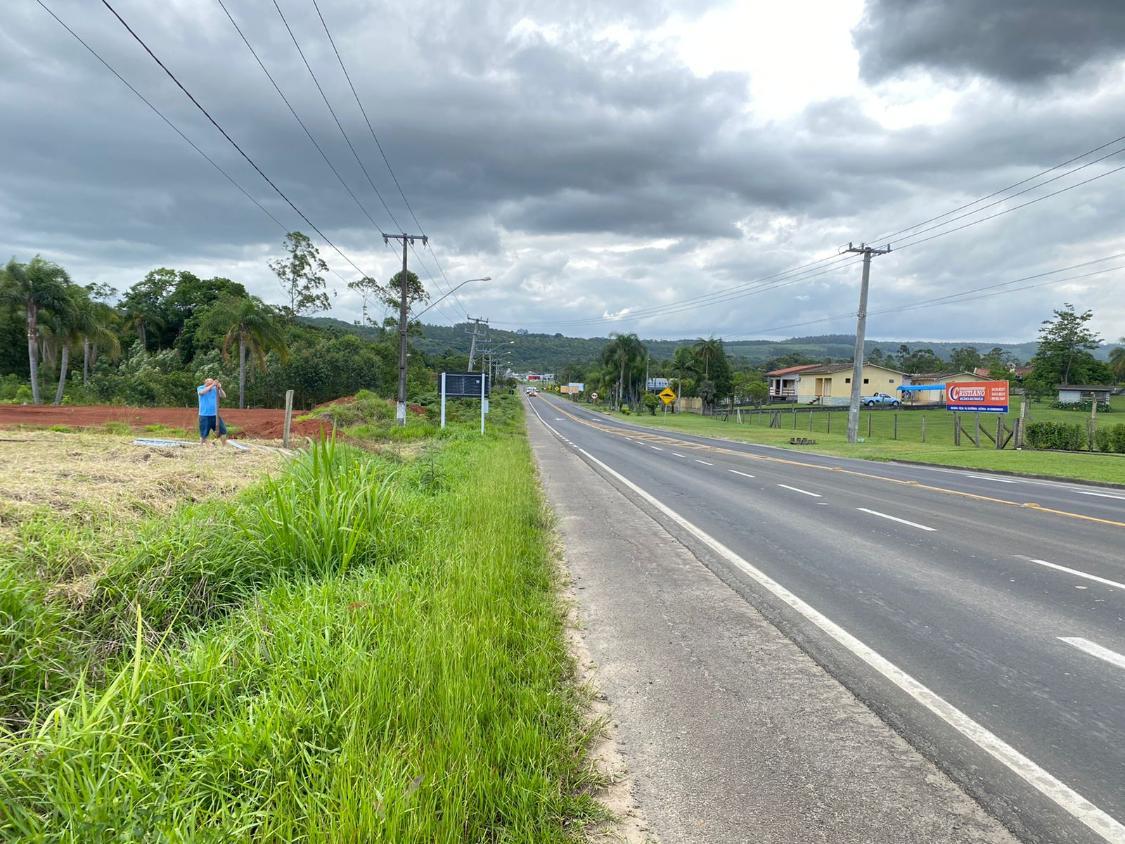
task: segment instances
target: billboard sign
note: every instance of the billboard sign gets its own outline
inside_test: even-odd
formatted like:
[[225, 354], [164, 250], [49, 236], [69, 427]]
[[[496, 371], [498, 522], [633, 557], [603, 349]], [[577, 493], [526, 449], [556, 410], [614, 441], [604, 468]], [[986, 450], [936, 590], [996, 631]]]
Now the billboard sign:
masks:
[[570, 382], [568, 385], [573, 393], [580, 393], [585, 391], [585, 386], [583, 382]]
[[452, 398], [456, 397], [475, 398], [479, 399], [482, 395], [482, 378], [484, 382], [485, 397], [489, 394], [491, 385], [487, 374], [478, 372], [471, 373], [444, 373], [445, 396]]
[[650, 391], [659, 391], [668, 388], [670, 385], [670, 381], [668, 378], [658, 377], [649, 377], [646, 382], [646, 389]]
[[971, 412], [1007, 413], [1009, 409], [1009, 381], [983, 381], [979, 382], [951, 383], [946, 385], [946, 408], [952, 411]]

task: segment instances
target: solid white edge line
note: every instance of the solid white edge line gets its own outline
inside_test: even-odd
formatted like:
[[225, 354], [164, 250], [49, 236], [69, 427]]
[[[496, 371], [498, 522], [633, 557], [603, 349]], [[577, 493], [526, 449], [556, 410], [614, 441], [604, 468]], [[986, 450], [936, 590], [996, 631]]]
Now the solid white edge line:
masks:
[[753, 478], [756, 476], [733, 469], [729, 469], [728, 471], [737, 475], [748, 478]]
[[935, 531], [935, 528], [927, 526], [867, 508], [858, 507], [857, 510], [863, 512], [889, 520], [920, 529], [926, 531]]
[[679, 453], [673, 452], [672, 451], [673, 456], [679, 457], [680, 458], [684, 458], [684, 455]]
[[663, 451], [663, 449], [659, 447], [655, 446], [650, 446], [653, 450], [662, 451]]
[[1116, 588], [1125, 590], [1125, 583], [1112, 580], [1040, 559], [1019, 555], [1015, 555], [1019, 558], [1043, 566], [1107, 585]]
[[710, 466], [714, 465], [713, 463], [699, 459], [695, 459], [695, 462], [705, 465]]
[[1090, 655], [1110, 663], [1125, 670], [1125, 656], [1081, 637], [1056, 637], [1060, 640]]
[[785, 484], [778, 483], [777, 486], [812, 497], [822, 497], [821, 494], [815, 493]]
[[[1125, 826], [925, 686], [720, 542], [579, 446], [578, 451], [590, 461], [760, 584], [776, 597], [822, 630], [839, 644], [1027, 782], [1042, 794], [1105, 840], [1114, 844], [1125, 842]], [[553, 433], [558, 434], [536, 411], [539, 421]]]

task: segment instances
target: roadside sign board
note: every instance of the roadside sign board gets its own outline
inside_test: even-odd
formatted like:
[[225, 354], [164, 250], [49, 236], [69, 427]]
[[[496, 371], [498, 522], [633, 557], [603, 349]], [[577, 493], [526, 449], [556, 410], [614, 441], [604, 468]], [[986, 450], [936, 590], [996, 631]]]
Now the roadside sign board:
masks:
[[445, 385], [445, 395], [451, 398], [456, 397], [475, 398], [480, 399], [482, 395], [482, 379], [484, 379], [484, 393], [486, 397], [490, 392], [491, 384], [487, 374], [478, 372], [471, 373], [444, 373]]
[[585, 386], [583, 382], [570, 382], [568, 385], [574, 393], [580, 393], [585, 391]]
[[946, 385], [946, 405], [948, 410], [962, 412], [974, 412], [1007, 413], [1009, 409], [1009, 381], [983, 381], [979, 382], [951, 383]]
[[670, 379], [661, 377], [651, 377], [646, 379], [646, 390], [658, 390], [668, 388], [670, 384]]
[[666, 386], [658, 395], [665, 405], [669, 405], [676, 400], [676, 393]]
[[599, 397], [597, 392], [593, 392], [591, 395], [591, 399], [595, 401], [597, 401]]

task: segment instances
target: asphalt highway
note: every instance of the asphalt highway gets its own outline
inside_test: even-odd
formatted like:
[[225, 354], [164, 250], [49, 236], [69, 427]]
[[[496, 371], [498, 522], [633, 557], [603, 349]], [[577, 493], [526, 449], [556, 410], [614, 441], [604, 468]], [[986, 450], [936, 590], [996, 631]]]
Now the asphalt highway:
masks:
[[665, 523], [719, 575], [1025, 841], [1125, 841], [1125, 490], [958, 471], [834, 458], [660, 431], [613, 420], [555, 397], [540, 396], [528, 402], [565, 448], [575, 449], [607, 479]]

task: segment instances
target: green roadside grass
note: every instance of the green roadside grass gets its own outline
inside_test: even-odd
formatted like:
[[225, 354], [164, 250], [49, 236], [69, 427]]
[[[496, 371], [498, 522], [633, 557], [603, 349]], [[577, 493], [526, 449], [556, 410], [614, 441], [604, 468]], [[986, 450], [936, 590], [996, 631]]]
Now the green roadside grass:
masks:
[[[705, 417], [686, 413], [650, 416], [609, 414], [634, 424], [698, 435], [777, 446], [786, 449], [878, 461], [909, 461], [953, 467], [1125, 485], [1125, 455], [1004, 449], [998, 451], [986, 436], [981, 436], [982, 446], [977, 449], [964, 434], [961, 446], [953, 445], [953, 415], [946, 410], [920, 411], [864, 410], [860, 419], [860, 443], [849, 445], [846, 436], [846, 412], [789, 408], [780, 411], [781, 428], [769, 428], [769, 414], [743, 414], [741, 423], [733, 413], [725, 421], [721, 416]], [[1027, 418], [1038, 421], [1060, 421], [1085, 424], [1086, 415], [1031, 405]], [[1099, 424], [1125, 424], [1125, 412], [1101, 415]], [[981, 426], [990, 433], [996, 433], [996, 418], [981, 413]], [[789, 441], [792, 437], [814, 438], [815, 445], [794, 446]], [[971, 414], [962, 414], [966, 430], [975, 430]], [[924, 418], [926, 443], [921, 441]]]
[[[493, 401], [492, 431], [484, 437], [463, 428], [428, 444], [424, 454], [408, 462], [332, 443], [315, 447], [278, 477], [252, 487], [234, 501], [188, 507], [104, 551], [108, 559], [80, 600], [63, 601], [48, 572], [11, 548], [0, 562], [0, 596], [22, 582], [0, 608], [0, 681], [19, 692], [2, 701], [9, 715], [0, 728], [0, 839], [34, 841], [573, 841], [600, 811], [588, 793], [596, 782], [584, 755], [589, 729], [572, 675], [550, 553], [549, 519], [540, 497], [517, 399]], [[36, 659], [12, 660], [18, 645], [38, 647]]]

